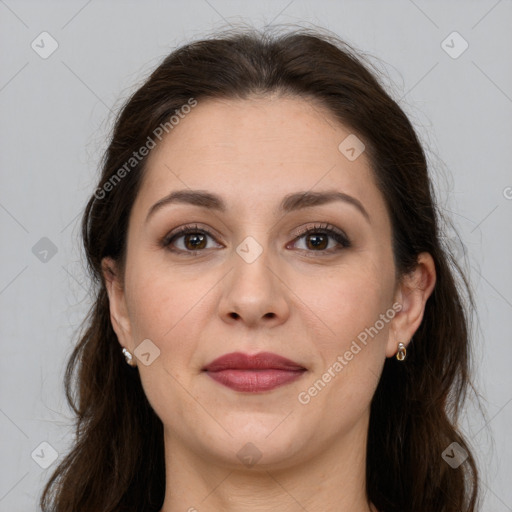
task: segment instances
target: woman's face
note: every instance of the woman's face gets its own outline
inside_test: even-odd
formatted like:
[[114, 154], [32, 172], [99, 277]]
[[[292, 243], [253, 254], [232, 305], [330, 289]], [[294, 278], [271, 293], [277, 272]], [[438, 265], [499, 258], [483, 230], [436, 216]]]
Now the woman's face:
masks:
[[[275, 467], [292, 465], [320, 451], [366, 435], [370, 404], [386, 357], [394, 355], [399, 338], [395, 328], [402, 298], [397, 283], [391, 244], [391, 226], [384, 199], [374, 183], [367, 156], [353, 135], [322, 109], [301, 98], [266, 97], [247, 100], [201, 101], [150, 154], [142, 184], [130, 216], [123, 290], [110, 291], [112, 319], [121, 344], [138, 356], [138, 368], [147, 398], [163, 423], [167, 444], [231, 466], [251, 459]], [[234, 352], [249, 355], [269, 352], [295, 362], [295, 367], [281, 367], [269, 358], [258, 370], [253, 360], [243, 370], [232, 360], [223, 371], [204, 370], [215, 359]], [[154, 206], [174, 193], [175, 199]]]

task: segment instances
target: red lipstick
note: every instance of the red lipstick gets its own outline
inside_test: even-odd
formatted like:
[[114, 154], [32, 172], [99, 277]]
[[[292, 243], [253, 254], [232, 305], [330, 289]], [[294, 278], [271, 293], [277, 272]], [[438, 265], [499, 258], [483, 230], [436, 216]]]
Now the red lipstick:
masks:
[[306, 371], [304, 367], [295, 362], [273, 353], [267, 352], [250, 355], [238, 352], [222, 355], [207, 365], [203, 369], [211, 378], [224, 385], [237, 391], [248, 392], [259, 392], [268, 391], [297, 379]]

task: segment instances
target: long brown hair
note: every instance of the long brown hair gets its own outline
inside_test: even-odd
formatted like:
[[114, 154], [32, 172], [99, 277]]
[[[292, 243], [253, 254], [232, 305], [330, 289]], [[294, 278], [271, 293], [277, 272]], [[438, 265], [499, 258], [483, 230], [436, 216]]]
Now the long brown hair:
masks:
[[[165, 494], [163, 427], [144, 394], [138, 372], [126, 365], [110, 321], [108, 298], [101, 270], [101, 259], [109, 255], [122, 265], [125, 254], [128, 219], [140, 185], [146, 157], [126, 168], [134, 151], [141, 147], [193, 97], [198, 103], [207, 98], [244, 98], [276, 92], [320, 101], [335, 117], [363, 140], [375, 178], [386, 202], [391, 221], [394, 258], [399, 277], [414, 269], [419, 252], [430, 252], [435, 262], [437, 280], [433, 293], [427, 301], [423, 321], [410, 343], [406, 363], [387, 358], [371, 407], [367, 452], [367, 496], [381, 512], [475, 512], [477, 508], [478, 472], [470, 449], [456, 425], [470, 382], [470, 313], [474, 304], [469, 287], [461, 269], [444, 244], [440, 213], [436, 204], [423, 149], [408, 118], [376, 78], [378, 73], [349, 45], [326, 30], [299, 28], [279, 34], [246, 27], [220, 33], [185, 45], [170, 53], [120, 110], [104, 160], [98, 188], [87, 204], [82, 221], [82, 234], [88, 265], [95, 287], [95, 301], [85, 321], [81, 335], [67, 365], [65, 380], [67, 398], [77, 417], [75, 445], [54, 472], [41, 497], [42, 511], [69, 512], [159, 511]], [[465, 449], [469, 457], [457, 468], [451, 468], [441, 455], [453, 441]]]

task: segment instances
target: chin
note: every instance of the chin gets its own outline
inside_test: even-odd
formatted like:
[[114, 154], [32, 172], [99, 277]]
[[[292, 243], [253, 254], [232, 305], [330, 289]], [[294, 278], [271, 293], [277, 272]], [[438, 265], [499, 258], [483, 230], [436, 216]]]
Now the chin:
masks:
[[241, 464], [254, 469], [284, 469], [297, 463], [304, 455], [304, 447], [308, 442], [309, 437], [299, 425], [295, 425], [282, 420], [287, 416], [259, 415], [253, 413], [252, 418], [245, 414], [243, 423], [238, 421], [232, 423], [224, 421], [224, 426], [231, 436], [223, 431], [223, 435], [215, 439], [210, 436], [208, 445], [202, 448], [208, 451], [211, 457], [224, 466], [240, 469]]

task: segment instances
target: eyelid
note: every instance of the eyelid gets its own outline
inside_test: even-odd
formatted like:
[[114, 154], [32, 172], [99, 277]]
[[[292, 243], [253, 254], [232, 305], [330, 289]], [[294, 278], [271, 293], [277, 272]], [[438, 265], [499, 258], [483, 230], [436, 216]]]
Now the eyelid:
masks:
[[[173, 238], [178, 238], [187, 234], [197, 232], [202, 233], [211, 238], [218, 244], [222, 245], [218, 240], [220, 237], [209, 228], [205, 227], [201, 227], [201, 223], [193, 223], [191, 224], [186, 224], [179, 227], [166, 234], [161, 240], [160, 244], [165, 248], [169, 248], [170, 245]], [[183, 251], [176, 248], [176, 252], [187, 252], [191, 253], [195, 251]]]
[[329, 232], [333, 232], [339, 235], [349, 241], [347, 236], [344, 231], [329, 223], [323, 222], [318, 223], [308, 226], [302, 226], [299, 230], [298, 235], [297, 233], [296, 238], [299, 238], [311, 232], [323, 231], [328, 233]]
[[[294, 244], [303, 237], [311, 233], [322, 233], [332, 238], [344, 249], [351, 247], [352, 243], [350, 239], [345, 232], [329, 223], [315, 223], [313, 226], [301, 227], [299, 232], [295, 237], [291, 243]], [[326, 250], [319, 251], [309, 250], [311, 251], [303, 250], [303, 251], [328, 255], [341, 250], [339, 247], [337, 248], [333, 248]]]

